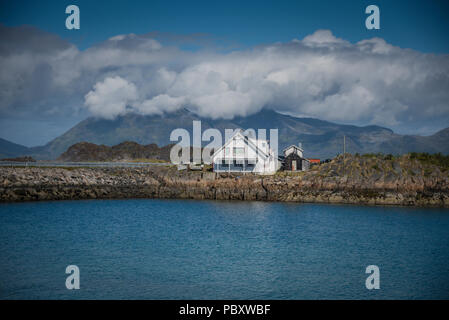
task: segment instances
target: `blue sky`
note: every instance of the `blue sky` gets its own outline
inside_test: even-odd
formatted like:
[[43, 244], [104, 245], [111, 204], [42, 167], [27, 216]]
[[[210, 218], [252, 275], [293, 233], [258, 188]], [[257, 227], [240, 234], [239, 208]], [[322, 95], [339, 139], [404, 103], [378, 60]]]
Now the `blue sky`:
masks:
[[[270, 1], [247, 0], [243, 1], [199, 1], [111, 0], [64, 1], [1, 0], [0, 22], [8, 26], [27, 24], [36, 26], [46, 31], [56, 33], [83, 49], [117, 34], [135, 33], [140, 34], [156, 31], [178, 34], [205, 33], [227, 43], [236, 43], [241, 46], [249, 46], [280, 41], [288, 41], [294, 38], [302, 38], [318, 29], [330, 29], [337, 36], [353, 42], [375, 36], [381, 37], [391, 44], [406, 48], [411, 48], [424, 52], [449, 53], [449, 0], [412, 0], [408, 1], [380, 0], [361, 1], [357, 0], [327, 1], [322, 0]], [[70, 4], [77, 4], [81, 12], [81, 31], [70, 31], [65, 28], [65, 7]], [[367, 30], [364, 25], [366, 5], [377, 4], [381, 11], [381, 30]]]
[[[0, 0], [0, 38], [0, 66], [2, 73], [0, 80], [0, 137], [29, 146], [42, 145], [61, 134], [90, 115], [114, 117], [129, 103], [135, 112], [145, 114], [178, 108], [182, 104], [194, 105], [199, 115], [214, 117], [210, 110], [217, 100], [224, 101], [220, 111], [223, 117], [254, 113], [263, 107], [298, 116], [314, 117], [335, 122], [359, 125], [380, 125], [391, 128], [398, 133], [431, 134], [449, 125], [449, 1], [346, 0], [338, 1], [299, 0], [295, 1], [203, 1], [101, 0], [71, 1]], [[380, 7], [380, 30], [366, 30], [365, 25], [365, 8], [372, 3]], [[71, 4], [79, 5], [81, 13], [81, 30], [67, 30], [65, 8]], [[118, 106], [112, 114], [109, 107], [112, 103], [103, 96], [111, 90], [108, 86], [119, 89], [116, 93], [123, 106]], [[227, 72], [236, 66], [253, 68], [251, 81]], [[210, 66], [216, 77], [216, 85], [201, 71]], [[188, 77], [205, 86], [189, 87], [189, 83], [182, 83]], [[263, 48], [273, 50], [274, 58], [268, 59]], [[165, 87], [167, 78], [172, 79], [173, 87]], [[306, 77], [297, 70], [311, 70]], [[359, 41], [379, 37], [363, 45]], [[335, 62], [322, 69], [323, 62]], [[92, 104], [96, 100], [110, 105]], [[281, 65], [284, 58], [290, 65]], [[262, 63], [254, 67], [254, 60]], [[227, 91], [219, 92], [225, 85]], [[119, 39], [116, 35], [128, 35]], [[132, 60], [135, 55], [141, 60]], [[29, 25], [31, 29], [20, 26]]]

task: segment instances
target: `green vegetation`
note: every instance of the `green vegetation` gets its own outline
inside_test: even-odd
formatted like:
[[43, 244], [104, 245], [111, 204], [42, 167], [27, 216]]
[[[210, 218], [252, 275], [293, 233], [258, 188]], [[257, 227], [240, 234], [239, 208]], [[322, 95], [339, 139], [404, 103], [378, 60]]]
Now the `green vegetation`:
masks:
[[[444, 155], [440, 153], [431, 154], [427, 153], [421, 153], [414, 152], [404, 155], [405, 156], [409, 156], [411, 160], [416, 160], [420, 161], [424, 165], [434, 165], [439, 167], [446, 171], [449, 170], [449, 155]], [[394, 155], [390, 154], [376, 153], [365, 153], [361, 157], [370, 159], [389, 160], [399, 160], [402, 156]], [[360, 155], [356, 154], [355, 156], [357, 157]]]
[[447, 170], [449, 169], [449, 155], [447, 156], [443, 155], [440, 153], [433, 154], [425, 153], [419, 153], [413, 152], [411, 153], [410, 154], [410, 159], [415, 159], [419, 161], [423, 164], [430, 165], [435, 165]]
[[431, 175], [433, 171], [432, 168], [428, 167], [424, 168], [424, 176], [427, 177]]
[[365, 153], [367, 154], [363, 154], [362, 157], [367, 158], [372, 158], [386, 160], [394, 160], [395, 158], [395, 156], [391, 154], [375, 153]]
[[399, 176], [404, 177], [412, 177], [421, 176], [425, 177], [436, 176], [442, 173], [449, 173], [449, 156], [442, 155], [441, 153], [434, 154], [422, 153], [413, 153], [398, 155], [377, 153], [361, 154], [346, 154], [346, 158], [343, 165], [343, 156], [339, 155], [329, 163], [325, 163], [315, 169], [308, 170], [310, 173], [320, 177], [346, 176], [358, 179], [360, 178], [367, 179], [374, 177], [377, 179], [382, 176], [389, 181]]
[[213, 166], [210, 164], [204, 164], [203, 169], [204, 172], [212, 172], [213, 170]]
[[284, 177], [290, 177], [301, 176], [305, 174], [305, 172], [303, 171], [277, 171], [275, 174], [275, 176]]
[[381, 153], [366, 153], [362, 155], [362, 157], [367, 158], [378, 158], [383, 157], [383, 154]]

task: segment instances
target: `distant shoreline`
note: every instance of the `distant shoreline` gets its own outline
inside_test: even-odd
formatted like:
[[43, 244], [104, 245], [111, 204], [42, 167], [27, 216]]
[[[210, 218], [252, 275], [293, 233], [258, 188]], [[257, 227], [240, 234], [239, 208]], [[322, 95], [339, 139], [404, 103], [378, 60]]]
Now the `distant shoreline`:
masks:
[[449, 207], [449, 177], [447, 172], [426, 174], [425, 168], [421, 168], [422, 176], [416, 168], [415, 173], [395, 175], [385, 169], [379, 170], [375, 168], [384, 164], [369, 165], [367, 171], [362, 167], [361, 174], [356, 170], [358, 166], [346, 164], [347, 175], [339, 175], [338, 159], [328, 164], [322, 165], [317, 169], [306, 172], [291, 173], [285, 172], [270, 176], [227, 174], [218, 174], [213, 172], [191, 171], [179, 171], [173, 166], [151, 166], [140, 168], [74, 168], [0, 167], [0, 202], [11, 202], [53, 200], [155, 198], [166, 199], [193, 199], [291, 202], [372, 205], [389, 205], [431, 207]]

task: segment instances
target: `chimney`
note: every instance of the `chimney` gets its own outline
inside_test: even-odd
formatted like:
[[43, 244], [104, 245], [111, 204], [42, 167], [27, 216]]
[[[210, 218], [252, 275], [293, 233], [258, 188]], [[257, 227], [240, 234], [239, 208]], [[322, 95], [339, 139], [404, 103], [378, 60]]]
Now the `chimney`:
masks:
[[300, 141], [298, 144], [299, 148], [303, 149], [302, 148], [302, 143]]

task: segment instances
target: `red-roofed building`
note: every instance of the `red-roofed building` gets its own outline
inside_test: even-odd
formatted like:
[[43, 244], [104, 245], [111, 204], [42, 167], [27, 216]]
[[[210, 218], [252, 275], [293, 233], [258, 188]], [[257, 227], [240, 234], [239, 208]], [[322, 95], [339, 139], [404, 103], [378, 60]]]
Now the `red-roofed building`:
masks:
[[311, 165], [314, 164], [320, 164], [320, 159], [308, 159]]

